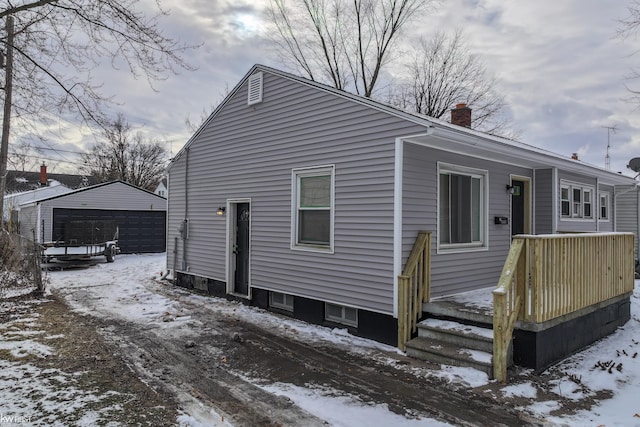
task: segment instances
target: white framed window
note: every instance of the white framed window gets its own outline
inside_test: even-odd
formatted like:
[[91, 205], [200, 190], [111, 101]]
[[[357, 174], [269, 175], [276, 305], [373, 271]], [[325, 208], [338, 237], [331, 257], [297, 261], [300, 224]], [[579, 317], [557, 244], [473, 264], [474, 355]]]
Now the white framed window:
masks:
[[335, 165], [307, 168], [293, 169], [292, 174], [292, 249], [297, 249], [328, 252], [333, 252], [334, 218], [334, 197]]
[[357, 327], [358, 323], [357, 309], [340, 305], [328, 303], [325, 303], [325, 318], [326, 320], [351, 326]]
[[594, 188], [576, 183], [572, 183], [561, 181], [561, 192], [560, 196], [561, 200], [561, 218], [584, 219], [591, 219], [594, 217], [593, 206], [593, 200]]
[[293, 296], [288, 294], [276, 292], [269, 292], [269, 304], [271, 307], [293, 312], [294, 306], [294, 300]]
[[599, 195], [599, 219], [605, 221], [609, 221], [609, 208], [610, 204], [609, 202], [610, 198], [610, 194], [607, 192], [600, 192]]
[[438, 200], [438, 244], [440, 249], [481, 248], [487, 246], [487, 199], [488, 171], [443, 164], [438, 164], [439, 193]]

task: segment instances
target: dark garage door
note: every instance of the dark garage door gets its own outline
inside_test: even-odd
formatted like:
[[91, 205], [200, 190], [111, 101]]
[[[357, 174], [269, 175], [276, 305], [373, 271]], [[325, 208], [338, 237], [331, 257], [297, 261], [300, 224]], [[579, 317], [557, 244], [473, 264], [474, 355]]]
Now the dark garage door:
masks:
[[119, 228], [119, 246], [122, 253], [147, 253], [164, 252], [166, 248], [166, 211], [131, 211], [109, 210], [69, 209], [54, 208], [53, 213], [53, 240], [64, 240], [64, 225], [67, 221], [90, 220], [115, 220]]

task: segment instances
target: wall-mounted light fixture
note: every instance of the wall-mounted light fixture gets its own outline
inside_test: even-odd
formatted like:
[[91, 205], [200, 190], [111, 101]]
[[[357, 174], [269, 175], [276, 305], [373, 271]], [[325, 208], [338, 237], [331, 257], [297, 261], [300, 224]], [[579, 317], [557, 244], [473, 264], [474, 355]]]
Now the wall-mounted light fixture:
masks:
[[506, 187], [507, 192], [512, 195], [514, 194], [516, 190], [514, 186], [512, 185], [507, 184]]
[[224, 207], [219, 207], [216, 212], [216, 215], [221, 216], [225, 214], [226, 208]]

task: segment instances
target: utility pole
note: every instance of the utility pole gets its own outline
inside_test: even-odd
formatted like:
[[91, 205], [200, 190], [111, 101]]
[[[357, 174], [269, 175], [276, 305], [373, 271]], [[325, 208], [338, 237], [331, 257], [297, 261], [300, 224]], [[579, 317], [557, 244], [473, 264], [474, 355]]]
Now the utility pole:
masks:
[[8, 149], [12, 96], [13, 59], [14, 22], [13, 16], [9, 15], [6, 19], [6, 30], [7, 34], [6, 47], [5, 88], [4, 107], [2, 129], [2, 134], [0, 140], [0, 229], [4, 229], [4, 198], [6, 186]]
[[610, 135], [612, 131], [615, 135], [616, 129], [615, 125], [610, 127], [606, 126], [601, 126], [606, 129], [607, 129], [607, 146], [605, 160], [605, 168], [606, 170], [610, 170], [610, 157], [609, 153], [610, 147]]

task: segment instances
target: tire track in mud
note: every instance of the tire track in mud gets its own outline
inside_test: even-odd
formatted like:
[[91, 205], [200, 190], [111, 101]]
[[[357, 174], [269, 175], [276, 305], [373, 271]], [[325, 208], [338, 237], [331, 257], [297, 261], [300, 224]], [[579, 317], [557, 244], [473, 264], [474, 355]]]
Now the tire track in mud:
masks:
[[235, 426], [323, 426], [327, 424], [298, 407], [285, 397], [276, 396], [261, 389], [228, 370], [218, 349], [222, 335], [206, 333], [191, 339], [198, 343], [194, 346], [185, 347], [185, 340], [181, 338], [166, 339], [155, 334], [153, 330], [136, 330], [136, 325], [123, 324], [119, 322], [110, 322], [109, 331], [105, 334], [108, 339], [118, 345], [128, 357], [135, 370], [148, 378], [158, 387], [165, 387], [178, 395], [185, 394], [211, 406]]
[[103, 325], [102, 334], [120, 348], [123, 356], [140, 375], [146, 378], [153, 387], [162, 387], [177, 395], [187, 395], [211, 406], [235, 426], [319, 426], [328, 424], [299, 407], [285, 397], [275, 396], [259, 386], [280, 382], [305, 387], [323, 387], [334, 390], [340, 395], [353, 396], [365, 403], [386, 404], [391, 411], [409, 418], [431, 418], [461, 426], [520, 426], [536, 424], [512, 408], [506, 408], [496, 401], [461, 388], [455, 389], [444, 380], [417, 376], [403, 369], [330, 345], [313, 344], [282, 336], [256, 324], [221, 313], [217, 313], [205, 305], [184, 298], [172, 288], [164, 288], [159, 292], [180, 304], [190, 316], [190, 320], [180, 325], [171, 325], [171, 334], [157, 324], [142, 325], [115, 317], [104, 318], [105, 312], [96, 319]]

